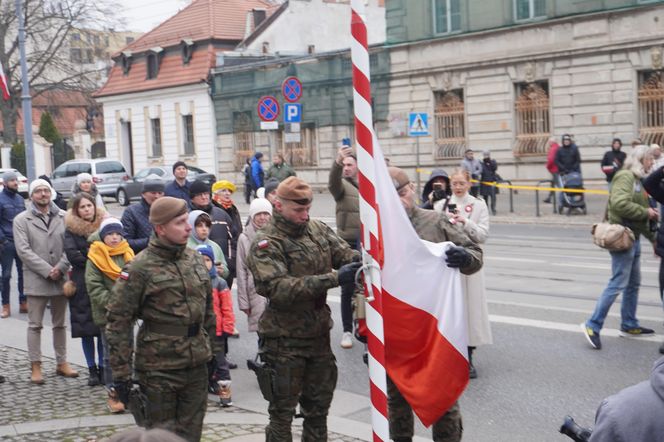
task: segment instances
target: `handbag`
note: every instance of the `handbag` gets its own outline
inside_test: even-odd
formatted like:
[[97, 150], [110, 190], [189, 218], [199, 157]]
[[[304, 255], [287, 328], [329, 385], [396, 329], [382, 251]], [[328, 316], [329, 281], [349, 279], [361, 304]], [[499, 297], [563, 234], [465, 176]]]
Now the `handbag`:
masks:
[[612, 224], [608, 222], [608, 203], [603, 222], [593, 224], [591, 231], [594, 244], [600, 247], [608, 250], [617, 252], [629, 250], [633, 246], [635, 239], [635, 234], [630, 228], [620, 224]]

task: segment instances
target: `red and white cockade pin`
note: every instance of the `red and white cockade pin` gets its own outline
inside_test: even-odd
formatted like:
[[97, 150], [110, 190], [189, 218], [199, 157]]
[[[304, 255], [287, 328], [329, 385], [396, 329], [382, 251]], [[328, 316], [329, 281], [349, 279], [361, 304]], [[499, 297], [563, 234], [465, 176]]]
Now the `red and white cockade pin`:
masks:
[[470, 204], [465, 207], [465, 211], [468, 213], [471, 213], [473, 209], [473, 208], [472, 204]]
[[124, 280], [128, 280], [129, 274], [127, 272], [123, 271], [122, 271], [119, 276], [119, 278]]
[[260, 249], [264, 249], [268, 247], [269, 245], [269, 244], [268, 240], [264, 239], [257, 243], [258, 248]]

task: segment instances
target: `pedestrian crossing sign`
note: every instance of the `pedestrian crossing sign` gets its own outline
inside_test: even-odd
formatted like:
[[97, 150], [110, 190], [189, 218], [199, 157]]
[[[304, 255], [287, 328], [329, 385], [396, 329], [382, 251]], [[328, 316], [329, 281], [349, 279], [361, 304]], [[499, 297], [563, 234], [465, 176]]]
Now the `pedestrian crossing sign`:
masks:
[[409, 126], [408, 130], [409, 136], [429, 136], [428, 113], [420, 113], [414, 112], [409, 114]]

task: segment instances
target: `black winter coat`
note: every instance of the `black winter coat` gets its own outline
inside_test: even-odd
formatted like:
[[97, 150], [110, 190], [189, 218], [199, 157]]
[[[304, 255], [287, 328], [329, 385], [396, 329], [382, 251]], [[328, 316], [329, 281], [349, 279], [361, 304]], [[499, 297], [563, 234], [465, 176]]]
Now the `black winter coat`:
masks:
[[567, 174], [571, 172], [581, 172], [581, 160], [578, 147], [573, 143], [568, 146], [561, 145], [556, 152], [555, 163], [558, 167], [560, 174]]
[[71, 330], [72, 339], [89, 336], [100, 336], [100, 329], [93, 321], [90, 301], [85, 282], [85, 269], [89, 247], [87, 239], [90, 234], [97, 230], [105, 214], [102, 209], [98, 209], [96, 218], [94, 223], [85, 222], [77, 216], [73, 215], [70, 209], [65, 217], [66, 228], [64, 242], [65, 253], [72, 267], [71, 280], [76, 284], [76, 294], [69, 299]]
[[[643, 185], [648, 194], [660, 204], [664, 204], [664, 167], [655, 170], [643, 180]], [[664, 258], [664, 222], [660, 222], [656, 238], [655, 251], [658, 256]]]
[[604, 173], [605, 173], [607, 182], [611, 182], [612, 179], [616, 172], [621, 169], [624, 162], [626, 158], [626, 153], [621, 151], [616, 151], [612, 149], [605, 153], [603, 158], [601, 162], [601, 166]]
[[145, 200], [142, 198], [140, 203], [132, 205], [126, 208], [122, 215], [121, 222], [123, 226], [123, 236], [128, 241], [129, 245], [133, 250], [136, 255], [147, 247], [148, 243], [153, 231], [153, 227], [149, 220], [149, 214], [150, 208]]
[[232, 278], [236, 276], [236, 263], [237, 245], [239, 237], [243, 230], [241, 217], [236, 206], [234, 205], [227, 209], [213, 201], [213, 205], [224, 211], [231, 218], [230, 232], [232, 236], [230, 245], [233, 258], [227, 261]]

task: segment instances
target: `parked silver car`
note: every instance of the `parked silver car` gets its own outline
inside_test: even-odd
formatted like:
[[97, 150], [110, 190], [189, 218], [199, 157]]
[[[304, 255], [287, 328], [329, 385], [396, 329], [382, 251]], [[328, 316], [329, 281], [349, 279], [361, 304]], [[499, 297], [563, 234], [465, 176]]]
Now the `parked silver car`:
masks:
[[[171, 167], [161, 166], [141, 169], [132, 177], [120, 184], [117, 189], [116, 198], [119, 204], [123, 206], [127, 206], [132, 201], [140, 200], [143, 183], [149, 175], [157, 175], [167, 184], [174, 180], [174, 176]], [[216, 177], [212, 174], [193, 166], [188, 166], [188, 171], [187, 180], [190, 181], [200, 180], [205, 182], [211, 186], [216, 181]]]
[[55, 169], [51, 175], [52, 184], [54, 189], [66, 198], [71, 197], [71, 190], [76, 181], [76, 176], [81, 173], [87, 173], [91, 175], [99, 193], [103, 196], [116, 196], [118, 187], [122, 182], [130, 179], [123, 165], [119, 161], [105, 158], [89, 159], [70, 160], [63, 163]]

